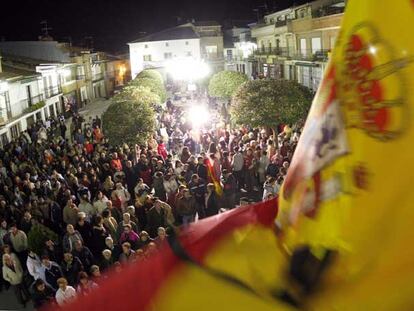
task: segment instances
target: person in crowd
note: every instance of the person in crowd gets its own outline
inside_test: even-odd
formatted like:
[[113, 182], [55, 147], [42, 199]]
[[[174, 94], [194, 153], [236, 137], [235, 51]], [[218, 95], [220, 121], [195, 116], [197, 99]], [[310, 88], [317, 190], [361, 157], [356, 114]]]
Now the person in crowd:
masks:
[[129, 242], [131, 246], [132, 249], [134, 250], [138, 248], [139, 235], [135, 232], [133, 231], [131, 226], [130, 224], [126, 224], [125, 226], [124, 224], [124, 230], [120, 237], [119, 242], [121, 245], [125, 242]]
[[129, 224], [134, 232], [138, 232], [138, 227], [136, 223], [131, 220], [131, 218], [130, 214], [126, 212], [126, 213], [123, 214], [123, 219], [122, 221], [118, 223], [117, 230], [117, 236], [115, 237], [119, 238], [124, 229], [124, 226]]
[[165, 243], [167, 236], [166, 229], [162, 227], [159, 227], [157, 231], [157, 236], [154, 240], [154, 243], [159, 247], [164, 243]]
[[242, 151], [239, 147], [235, 147], [234, 149], [235, 153], [233, 156], [231, 166], [232, 164], [233, 169], [233, 173], [238, 183], [238, 189], [240, 190], [245, 187], [244, 186], [244, 157]]
[[219, 200], [215, 190], [215, 185], [211, 183], [210, 182], [207, 186], [207, 192], [205, 200], [206, 200], [206, 204], [205, 202], [206, 208], [205, 213], [206, 217], [214, 216], [214, 215], [218, 214], [219, 210]]
[[3, 279], [10, 283], [10, 285], [14, 288], [15, 294], [18, 300], [23, 306], [25, 309], [26, 303], [30, 300], [30, 295], [27, 288], [23, 281], [23, 270], [19, 262], [15, 260], [8, 254], [3, 254], [3, 264], [2, 271]]
[[33, 307], [37, 310], [38, 310], [45, 306], [55, 303], [55, 290], [44, 282], [42, 279], [38, 279], [34, 282], [33, 286], [32, 293], [31, 297], [33, 302]]
[[44, 279], [44, 275], [43, 274], [44, 272], [42, 267], [42, 263], [39, 257], [33, 250], [29, 250], [27, 260], [26, 262], [27, 270], [34, 280], [40, 279]]
[[62, 277], [57, 280], [58, 288], [56, 292], [55, 297], [57, 304], [61, 307], [77, 298], [77, 294], [75, 288], [69, 285], [68, 286], [68, 281], [63, 277]]
[[154, 204], [152, 208], [148, 211], [147, 218], [147, 229], [151, 237], [156, 237], [158, 228], [161, 227], [165, 227], [167, 224], [167, 217], [165, 209], [163, 208], [161, 204], [161, 200], [158, 198], [154, 198]]
[[89, 242], [92, 236], [92, 226], [88, 220], [86, 220], [86, 214], [83, 212], [79, 212], [78, 215], [78, 220], [75, 226], [74, 225], [75, 232], [79, 232], [85, 244], [89, 244]]
[[112, 216], [111, 211], [108, 209], [107, 209], [102, 212], [103, 224], [105, 228], [109, 235], [115, 237], [117, 236], [117, 232], [118, 224], [115, 218], [113, 217]]
[[42, 259], [42, 266], [43, 270], [44, 280], [49, 286], [55, 290], [57, 289], [57, 280], [63, 276], [63, 274], [59, 265], [55, 262], [50, 260], [48, 256], [43, 254]]
[[109, 269], [114, 263], [114, 259], [112, 255], [112, 251], [108, 249], [104, 249], [102, 253], [102, 259], [99, 265], [101, 270], [103, 272]]
[[205, 207], [206, 208], [205, 202], [206, 190], [206, 184], [205, 180], [201, 179], [197, 174], [193, 174], [193, 175], [190, 182], [188, 186], [192, 196], [195, 198], [196, 206], [197, 213], [199, 218], [200, 219], [204, 218], [206, 215]]
[[108, 236], [105, 240], [106, 249], [111, 251], [112, 259], [113, 257], [114, 261], [117, 261], [122, 251], [121, 246], [117, 243], [118, 244], [114, 244], [112, 237]]
[[106, 248], [105, 241], [109, 234], [106, 229], [104, 225], [103, 217], [99, 215], [94, 218], [94, 225], [92, 230], [92, 234], [89, 246], [95, 258], [99, 259], [100, 261], [100, 258], [102, 251]]
[[153, 240], [148, 233], [149, 232], [143, 231], [141, 231], [139, 235], [140, 238], [138, 242], [138, 249], [145, 249], [149, 243], [153, 241]]
[[10, 233], [9, 238], [12, 246], [16, 254], [19, 258], [20, 262], [26, 262], [27, 253], [28, 245], [27, 236], [24, 232], [24, 231], [18, 229], [16, 223], [12, 223], [10, 226]]
[[72, 224], [68, 224], [66, 228], [66, 233], [63, 238], [62, 242], [63, 246], [63, 250], [66, 251], [72, 252], [74, 250], [75, 244], [78, 240], [82, 243], [84, 242], [82, 236], [79, 232], [75, 230], [73, 225]]
[[181, 218], [184, 225], [188, 225], [189, 223], [194, 221], [196, 212], [196, 202], [189, 189], [184, 189], [183, 192], [183, 196], [178, 199], [177, 204], [177, 213]]
[[119, 257], [119, 262], [125, 264], [132, 259], [132, 257], [135, 252], [136, 251], [132, 250], [131, 245], [129, 242], [124, 242], [122, 245], [122, 252]]
[[95, 282], [91, 280], [86, 272], [80, 272], [79, 275], [79, 284], [77, 287], [77, 294], [80, 296], [86, 296], [90, 294], [91, 292], [99, 287]]
[[72, 252], [73, 256], [78, 257], [81, 262], [85, 270], [88, 270], [94, 264], [95, 260], [95, 259], [92, 253], [88, 247], [84, 246], [82, 242], [79, 240], [75, 242], [75, 246], [73, 251]]
[[65, 252], [64, 255], [64, 259], [62, 262], [61, 267], [63, 275], [67, 280], [69, 284], [69, 285], [74, 286], [78, 283], [78, 276], [80, 272], [84, 270], [83, 266], [79, 258], [75, 257], [69, 252]]
[[44, 254], [46, 256], [52, 261], [57, 262], [61, 262], [61, 261], [63, 257], [62, 249], [57, 245], [50, 239], [49, 239], [45, 242], [45, 246], [44, 246], [41, 258], [42, 258]]
[[227, 209], [233, 209], [235, 206], [237, 187], [237, 182], [235, 177], [234, 176], [231, 172], [231, 170], [226, 170], [225, 168], [222, 172], [221, 183], [223, 187], [224, 201], [224, 207]]
[[93, 214], [96, 215], [102, 215], [103, 211], [107, 209], [107, 202], [109, 201], [107, 197], [104, 195], [102, 191], [98, 191], [96, 195], [96, 197], [93, 204]]

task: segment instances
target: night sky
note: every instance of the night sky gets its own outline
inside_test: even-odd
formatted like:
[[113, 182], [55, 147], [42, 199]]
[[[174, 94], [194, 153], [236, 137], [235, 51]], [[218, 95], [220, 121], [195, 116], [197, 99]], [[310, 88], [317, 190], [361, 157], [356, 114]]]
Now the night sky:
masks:
[[47, 20], [48, 26], [53, 29], [49, 31], [55, 40], [66, 41], [71, 40], [73, 44], [83, 44], [85, 37], [93, 37], [93, 46], [97, 49], [112, 51], [127, 51], [126, 43], [139, 37], [142, 32], [150, 33], [168, 27], [177, 25], [177, 17], [181, 17], [183, 22], [190, 18], [198, 20], [216, 20], [222, 23], [229, 19], [238, 20], [255, 21], [257, 14], [253, 9], [258, 8], [262, 16], [266, 11], [265, 4], [268, 11], [286, 8], [294, 3], [298, 4], [306, 1], [279, 0], [159, 0], [58, 0], [12, 0], [7, 2], [7, 7], [2, 3], [0, 23], [0, 39], [5, 40], [36, 40], [41, 33], [40, 21]]

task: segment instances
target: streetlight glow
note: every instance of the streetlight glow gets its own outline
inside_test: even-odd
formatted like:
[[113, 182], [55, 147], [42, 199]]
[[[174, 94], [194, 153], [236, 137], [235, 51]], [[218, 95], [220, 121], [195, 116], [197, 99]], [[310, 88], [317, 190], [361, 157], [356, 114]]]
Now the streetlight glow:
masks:
[[192, 81], [201, 79], [208, 75], [210, 71], [210, 69], [207, 64], [201, 61], [196, 60], [192, 58], [184, 58], [180, 59], [178, 58], [167, 62], [166, 65], [167, 72], [171, 74], [175, 80], [181, 80]]
[[187, 117], [191, 122], [193, 128], [199, 128], [203, 126], [205, 124], [209, 122], [210, 118], [210, 114], [207, 108], [204, 106], [197, 105], [190, 108], [188, 112], [188, 117]]

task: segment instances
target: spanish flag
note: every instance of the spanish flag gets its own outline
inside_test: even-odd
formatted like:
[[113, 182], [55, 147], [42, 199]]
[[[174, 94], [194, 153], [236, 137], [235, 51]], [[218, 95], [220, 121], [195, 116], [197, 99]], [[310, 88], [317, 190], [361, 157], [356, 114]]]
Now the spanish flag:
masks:
[[115, 310], [152, 310], [156, 311], [169, 310], [232, 310], [251, 311], [253, 307], [262, 310], [292, 310], [289, 306], [284, 306], [272, 289], [278, 275], [278, 267], [282, 258], [278, 258], [276, 237], [273, 230], [277, 209], [277, 200], [272, 200], [232, 210], [200, 221], [190, 226], [174, 237], [169, 237], [169, 243], [163, 244], [158, 252], [148, 259], [132, 264], [120, 273], [110, 273], [108, 279], [100, 282], [100, 288], [86, 297], [75, 301], [66, 307], [66, 310], [86, 310], [90, 311]]
[[285, 256], [277, 288], [306, 310], [414, 310], [414, 198], [414, 191], [410, 188], [414, 178], [414, 126], [413, 122], [414, 96], [414, 1], [404, 0], [394, 1], [352, 0], [348, 3], [339, 37], [324, 78], [315, 98], [280, 196], [280, 211], [277, 221], [280, 250]]
[[411, 189], [414, 169], [414, 128], [412, 115], [414, 108], [414, 2], [410, 0], [349, 0], [343, 24], [322, 83], [317, 93], [278, 202], [274, 200], [236, 209], [195, 223], [169, 239], [159, 252], [146, 261], [139, 262], [101, 283], [99, 290], [67, 306], [67, 310], [202, 310], [274, 310], [414, 310], [414, 193]]
[[223, 190], [220, 181], [220, 176], [217, 176], [217, 175], [213, 166], [214, 164], [214, 160], [210, 158], [206, 158], [204, 161], [204, 163], [206, 166], [207, 167], [208, 181], [214, 184], [217, 195], [220, 196], [223, 194]]

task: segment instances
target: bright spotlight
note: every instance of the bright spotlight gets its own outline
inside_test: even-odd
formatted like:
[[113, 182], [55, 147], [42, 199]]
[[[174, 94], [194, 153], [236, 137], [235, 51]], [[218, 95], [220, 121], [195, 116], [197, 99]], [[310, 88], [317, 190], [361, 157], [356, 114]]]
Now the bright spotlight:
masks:
[[201, 61], [198, 61], [192, 58], [184, 58], [182, 59], [175, 59], [167, 62], [166, 65], [167, 72], [170, 73], [175, 80], [182, 80], [191, 81], [198, 80], [205, 77], [209, 74], [210, 70], [207, 64]]
[[199, 128], [203, 126], [204, 124], [208, 123], [210, 119], [210, 115], [208, 109], [204, 106], [194, 106], [189, 109], [188, 114], [188, 118], [191, 122], [193, 126], [193, 128]]

